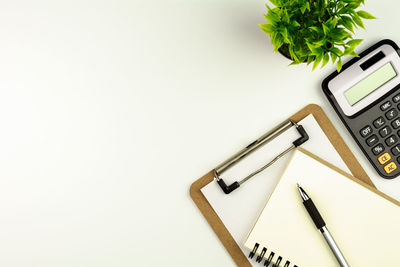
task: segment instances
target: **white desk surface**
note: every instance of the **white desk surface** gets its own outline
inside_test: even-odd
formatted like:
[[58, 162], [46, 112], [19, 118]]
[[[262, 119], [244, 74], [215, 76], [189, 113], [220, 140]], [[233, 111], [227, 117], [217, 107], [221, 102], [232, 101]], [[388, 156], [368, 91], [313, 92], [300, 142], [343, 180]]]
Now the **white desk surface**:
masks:
[[[0, 8], [0, 227], [0, 266], [234, 266], [233, 262], [189, 197], [190, 184], [240, 148], [307, 104], [314, 103], [321, 105], [377, 186], [387, 188], [400, 196], [400, 179], [389, 182], [378, 177], [336, 115], [323, 94], [320, 85], [323, 78], [336, 68], [331, 66], [313, 71], [303, 65], [288, 68], [286, 59], [272, 51], [269, 39], [258, 27], [257, 23], [264, 23], [265, 2], [260, 0], [185, 1], [181, 0], [157, 1], [44, 1], [2, 1]], [[365, 38], [358, 51], [386, 37], [400, 44], [400, 34], [397, 23], [400, 2], [367, 0], [365, 9], [380, 19], [366, 22], [367, 31], [357, 30], [357, 37]]]

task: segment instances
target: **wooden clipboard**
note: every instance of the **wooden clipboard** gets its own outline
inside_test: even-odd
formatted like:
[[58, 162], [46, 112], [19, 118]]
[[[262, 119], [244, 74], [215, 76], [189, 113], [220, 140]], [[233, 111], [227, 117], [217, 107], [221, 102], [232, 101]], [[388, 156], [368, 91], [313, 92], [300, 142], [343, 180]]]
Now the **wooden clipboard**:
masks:
[[[211, 171], [193, 183], [190, 188], [190, 195], [193, 200], [230, 255], [234, 261], [239, 266], [252, 266], [247, 257], [242, 251], [229, 232], [223, 223], [209, 203], [200, 190], [201, 188], [214, 181], [214, 170]], [[344, 141], [332, 124], [321, 107], [315, 104], [310, 104], [305, 107], [289, 118], [290, 119], [297, 122], [301, 120], [311, 113], [327, 137], [350, 170], [353, 176], [374, 188], [376, 188]]]

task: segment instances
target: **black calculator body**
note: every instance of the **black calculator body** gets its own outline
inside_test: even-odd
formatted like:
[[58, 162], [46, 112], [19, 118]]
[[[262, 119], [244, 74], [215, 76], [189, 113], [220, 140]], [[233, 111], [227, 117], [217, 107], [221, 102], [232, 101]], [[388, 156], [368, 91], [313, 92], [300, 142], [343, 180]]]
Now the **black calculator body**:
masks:
[[381, 177], [388, 179], [396, 178], [400, 173], [400, 63], [399, 48], [392, 40], [382, 40], [361, 53], [359, 58], [354, 58], [344, 65], [340, 73], [334, 72], [325, 79], [322, 84], [323, 90], [336, 112], [359, 146]]

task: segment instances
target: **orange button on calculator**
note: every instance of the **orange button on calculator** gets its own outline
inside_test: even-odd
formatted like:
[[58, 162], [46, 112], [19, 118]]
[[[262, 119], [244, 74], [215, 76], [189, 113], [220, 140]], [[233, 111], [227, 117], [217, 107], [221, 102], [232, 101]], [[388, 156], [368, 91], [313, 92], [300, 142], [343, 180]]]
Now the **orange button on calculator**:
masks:
[[390, 157], [389, 153], [385, 152], [387, 153], [385, 153], [378, 157], [378, 160], [380, 164], [383, 164], [387, 162], [391, 159], [391, 155]]
[[397, 169], [397, 167], [395, 163], [393, 162], [391, 162], [386, 165], [384, 167], [385, 172], [389, 174], [390, 173]]

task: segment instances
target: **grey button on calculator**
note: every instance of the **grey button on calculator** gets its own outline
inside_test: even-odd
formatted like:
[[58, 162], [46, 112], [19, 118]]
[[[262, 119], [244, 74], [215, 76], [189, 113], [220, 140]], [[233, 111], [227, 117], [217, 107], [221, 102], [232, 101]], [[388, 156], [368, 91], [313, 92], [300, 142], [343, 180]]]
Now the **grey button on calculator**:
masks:
[[383, 40], [361, 53], [359, 58], [354, 58], [344, 65], [340, 73], [334, 72], [323, 81], [322, 85], [324, 92], [342, 121], [377, 172], [383, 177], [389, 179], [397, 177], [400, 173], [400, 63], [399, 48], [392, 40]]
[[373, 122], [373, 123], [375, 127], [375, 128], [379, 128], [385, 124], [385, 119], [384, 121], [383, 117], [380, 117]]

